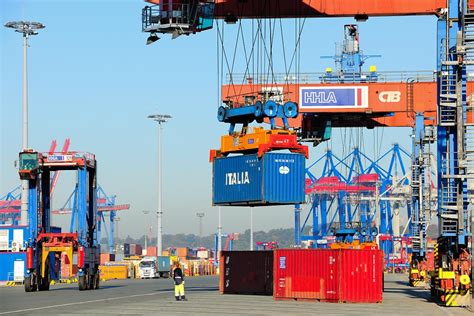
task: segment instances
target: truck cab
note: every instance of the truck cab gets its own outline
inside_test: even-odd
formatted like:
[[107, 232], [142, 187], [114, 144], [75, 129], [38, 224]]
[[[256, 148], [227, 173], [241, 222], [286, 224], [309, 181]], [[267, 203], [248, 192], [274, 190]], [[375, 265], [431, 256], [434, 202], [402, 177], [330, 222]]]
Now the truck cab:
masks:
[[140, 275], [142, 279], [149, 278], [154, 278], [158, 277], [158, 272], [157, 261], [156, 257], [144, 257], [140, 262], [139, 266], [140, 274]]

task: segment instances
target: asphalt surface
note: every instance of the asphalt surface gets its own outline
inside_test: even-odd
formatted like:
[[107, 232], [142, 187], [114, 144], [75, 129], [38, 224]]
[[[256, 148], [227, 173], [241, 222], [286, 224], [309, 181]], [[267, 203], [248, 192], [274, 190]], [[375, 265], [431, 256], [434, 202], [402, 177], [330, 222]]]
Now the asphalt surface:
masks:
[[379, 304], [341, 304], [312, 302], [274, 301], [272, 297], [262, 296], [224, 295], [218, 294], [218, 277], [198, 277], [186, 279], [186, 302], [175, 302], [172, 281], [167, 279], [149, 280], [116, 280], [103, 283], [100, 290], [78, 292], [77, 284], [52, 286], [50, 292], [25, 293], [22, 287], [0, 287], [0, 315], [72, 315], [154, 315], [158, 314], [173, 315], [278, 315], [308, 315], [313, 314], [336, 315], [463, 315], [474, 315], [464, 308], [446, 308], [430, 302], [428, 290], [420, 288], [411, 288], [406, 285], [406, 275], [389, 275], [385, 277], [384, 301]]

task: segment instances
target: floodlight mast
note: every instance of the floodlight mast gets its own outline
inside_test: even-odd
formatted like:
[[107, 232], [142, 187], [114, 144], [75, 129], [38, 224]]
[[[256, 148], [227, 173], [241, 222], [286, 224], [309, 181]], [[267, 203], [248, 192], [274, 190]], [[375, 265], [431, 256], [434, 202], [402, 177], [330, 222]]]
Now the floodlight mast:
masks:
[[162, 125], [172, 118], [172, 116], [165, 114], [154, 114], [149, 116], [146, 118], [152, 119], [159, 124], [158, 129], [158, 199], [157, 222], [157, 254], [159, 257], [162, 253], [162, 218], [163, 214], [162, 207], [162, 163], [161, 136], [162, 130]]
[[[23, 74], [22, 109], [22, 150], [28, 149], [28, 89], [27, 66], [27, 56], [28, 40], [29, 36], [38, 34], [37, 30], [45, 28], [45, 26], [39, 22], [19, 21], [11, 21], [13, 22], [8, 22], [3, 26], [13, 29], [17, 32], [23, 34]], [[21, 180], [21, 184], [22, 188], [21, 193], [21, 206], [20, 225], [24, 226], [28, 225], [28, 180]]]

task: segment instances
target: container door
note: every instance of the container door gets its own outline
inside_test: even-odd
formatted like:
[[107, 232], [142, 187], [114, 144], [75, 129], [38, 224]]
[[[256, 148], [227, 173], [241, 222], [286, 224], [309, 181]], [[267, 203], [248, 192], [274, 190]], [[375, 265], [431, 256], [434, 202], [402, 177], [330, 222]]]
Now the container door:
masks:
[[334, 250], [315, 249], [309, 250], [288, 249], [288, 250], [275, 250], [274, 267], [275, 271], [274, 278], [274, 293], [276, 298], [306, 299], [310, 299], [326, 301], [337, 301], [339, 293], [338, 289], [339, 257], [339, 252]]
[[303, 203], [305, 199], [305, 157], [300, 154], [274, 153], [268, 153], [264, 155], [264, 188], [265, 200], [271, 204], [290, 204]]
[[341, 267], [340, 300], [344, 302], [360, 302], [373, 303], [382, 301], [382, 287], [383, 289], [382, 271], [383, 253], [379, 250], [348, 250], [342, 250]]
[[18, 281], [20, 282], [24, 280], [25, 270], [25, 264], [24, 260], [17, 260], [15, 261], [14, 262], [14, 281]]

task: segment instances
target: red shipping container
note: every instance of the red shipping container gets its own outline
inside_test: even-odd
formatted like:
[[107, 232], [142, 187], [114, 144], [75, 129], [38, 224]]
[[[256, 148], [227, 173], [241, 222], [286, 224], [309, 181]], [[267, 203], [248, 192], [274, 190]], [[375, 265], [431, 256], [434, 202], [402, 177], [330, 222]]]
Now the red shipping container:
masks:
[[324, 249], [276, 249], [274, 253], [274, 299], [288, 299], [319, 300], [331, 302], [356, 302], [373, 303], [382, 301], [383, 279], [383, 255], [381, 250], [374, 250], [342, 249], [338, 250]]
[[383, 253], [379, 250], [341, 250], [340, 257], [339, 288], [339, 302], [370, 303], [382, 302], [383, 281]]
[[274, 298], [291, 298], [330, 301], [337, 301], [339, 297], [338, 288], [339, 252], [339, 250], [319, 250], [297, 249], [278, 249], [274, 251]]
[[141, 245], [139, 244], [137, 244], [136, 247], [136, 255], [137, 255], [141, 256], [143, 253], [143, 249]]
[[428, 271], [433, 271], [435, 270], [434, 257], [434, 253], [431, 249], [431, 251], [428, 251], [426, 254], [427, 267]]

